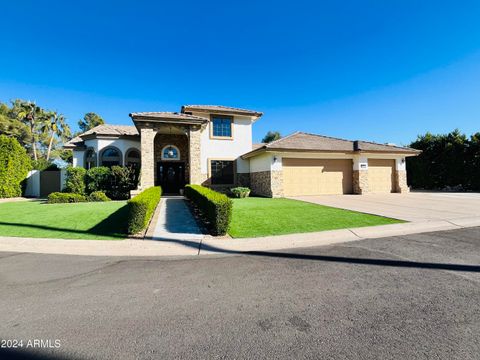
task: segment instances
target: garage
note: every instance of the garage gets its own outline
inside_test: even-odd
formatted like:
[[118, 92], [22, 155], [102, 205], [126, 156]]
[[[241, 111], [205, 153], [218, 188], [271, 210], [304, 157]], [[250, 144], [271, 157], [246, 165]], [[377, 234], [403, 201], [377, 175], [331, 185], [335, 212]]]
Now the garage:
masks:
[[321, 195], [326, 194], [349, 194], [353, 192], [352, 179], [352, 159], [312, 159], [290, 158], [283, 158], [283, 183], [285, 196]]
[[368, 182], [369, 192], [374, 193], [389, 193], [394, 192], [395, 160], [387, 159], [368, 159]]

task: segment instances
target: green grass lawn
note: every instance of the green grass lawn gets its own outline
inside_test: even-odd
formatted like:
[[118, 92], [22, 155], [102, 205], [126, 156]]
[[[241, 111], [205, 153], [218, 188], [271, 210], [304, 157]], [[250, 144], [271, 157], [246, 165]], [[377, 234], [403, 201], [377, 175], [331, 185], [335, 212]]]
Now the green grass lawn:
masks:
[[126, 228], [127, 210], [126, 201], [63, 204], [47, 204], [42, 201], [22, 201], [18, 202], [0, 203], [0, 236], [34, 237], [43, 238], [78, 239], [92, 239], [113, 240], [126, 238]]
[[373, 215], [319, 205], [295, 200], [283, 199], [253, 198], [233, 199], [233, 206], [232, 222], [228, 233], [234, 238], [255, 237], [296, 233], [314, 232], [328, 230], [400, 223], [404, 221]]

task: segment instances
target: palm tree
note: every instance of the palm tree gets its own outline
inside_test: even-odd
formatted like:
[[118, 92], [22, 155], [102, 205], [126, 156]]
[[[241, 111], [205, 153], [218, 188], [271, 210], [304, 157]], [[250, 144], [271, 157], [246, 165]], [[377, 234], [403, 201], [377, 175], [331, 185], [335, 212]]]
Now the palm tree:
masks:
[[51, 111], [46, 113], [42, 123], [42, 127], [41, 128], [43, 132], [48, 133], [50, 137], [47, 152], [47, 161], [49, 160], [52, 148], [54, 137], [55, 139], [55, 135], [63, 141], [70, 136], [71, 132], [69, 127], [63, 114], [59, 114], [55, 111]]
[[29, 126], [31, 134], [31, 141], [32, 151], [34, 156], [34, 160], [38, 160], [36, 145], [36, 130], [38, 123], [39, 117], [42, 113], [44, 111], [33, 102], [20, 100], [16, 100], [13, 104], [14, 109], [17, 116], [21, 121]]

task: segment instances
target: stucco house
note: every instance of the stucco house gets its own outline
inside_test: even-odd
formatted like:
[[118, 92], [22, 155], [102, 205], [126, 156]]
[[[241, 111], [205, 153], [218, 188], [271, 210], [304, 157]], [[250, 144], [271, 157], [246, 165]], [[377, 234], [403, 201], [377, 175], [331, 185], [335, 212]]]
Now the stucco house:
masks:
[[64, 147], [73, 151], [73, 166], [85, 167], [123, 165], [141, 168], [139, 191], [154, 185], [161, 185], [165, 193], [177, 193], [187, 184], [201, 184], [219, 189], [237, 186], [249, 186], [256, 195], [271, 197], [330, 194], [407, 192], [405, 157], [418, 155], [420, 151], [409, 148], [357, 140], [353, 141], [300, 132], [295, 133], [267, 144], [252, 144], [252, 125], [262, 117], [262, 112], [223, 106], [205, 105], [184, 105], [179, 112], [139, 112], [130, 114], [134, 126], [100, 125], [69, 141]]

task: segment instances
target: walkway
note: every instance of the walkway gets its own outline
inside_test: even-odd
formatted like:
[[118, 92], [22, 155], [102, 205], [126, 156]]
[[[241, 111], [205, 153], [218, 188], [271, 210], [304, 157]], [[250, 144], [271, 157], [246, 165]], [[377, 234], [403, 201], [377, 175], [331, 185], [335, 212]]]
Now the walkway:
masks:
[[162, 198], [159, 208], [152, 222], [151, 227], [147, 233], [146, 240], [152, 240], [161, 241], [165, 247], [166, 253], [176, 253], [178, 248], [189, 249], [188, 252], [194, 255], [198, 254], [201, 242], [205, 236], [198, 225], [183, 197], [175, 196], [169, 197], [167, 196]]

